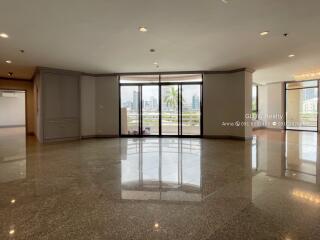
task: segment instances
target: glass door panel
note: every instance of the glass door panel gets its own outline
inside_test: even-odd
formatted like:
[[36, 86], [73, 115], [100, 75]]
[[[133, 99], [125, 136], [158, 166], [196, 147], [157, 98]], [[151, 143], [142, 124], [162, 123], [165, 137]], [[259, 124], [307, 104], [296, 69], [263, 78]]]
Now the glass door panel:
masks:
[[182, 85], [182, 120], [182, 135], [200, 135], [201, 133], [201, 127], [200, 129], [201, 123], [201, 86], [199, 85]]
[[178, 118], [179, 100], [178, 102], [179, 94], [178, 85], [164, 85], [162, 86], [161, 87], [161, 119], [161, 123], [162, 135], [178, 135], [178, 122], [179, 124]]
[[140, 126], [139, 117], [139, 104], [140, 100], [139, 93], [139, 87], [137, 86], [121, 86], [121, 134], [126, 135], [139, 135], [139, 124]]
[[142, 86], [142, 134], [145, 135], [159, 135], [159, 86]]
[[305, 88], [303, 89], [293, 89], [287, 90], [286, 98], [287, 96], [286, 103], [287, 116], [286, 123], [286, 128], [288, 129], [317, 131], [318, 102], [318, 88]]

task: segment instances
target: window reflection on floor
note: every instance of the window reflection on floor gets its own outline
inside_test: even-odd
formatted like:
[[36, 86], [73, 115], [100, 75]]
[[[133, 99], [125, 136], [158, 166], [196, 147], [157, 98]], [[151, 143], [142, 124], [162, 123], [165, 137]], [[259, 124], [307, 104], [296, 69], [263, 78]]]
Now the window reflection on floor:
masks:
[[2, 153], [0, 157], [0, 183], [5, 183], [26, 178], [26, 146], [25, 127], [17, 127], [15, 128], [0, 128], [0, 153]]
[[258, 164], [257, 160], [258, 162], [257, 149], [257, 136], [253, 136], [252, 143], [252, 170], [254, 171], [258, 171]]
[[286, 170], [294, 171], [307, 174], [316, 175], [316, 171], [317, 149], [317, 134], [312, 132], [297, 132], [287, 131], [286, 136]]
[[[318, 133], [314, 132], [292, 131], [279, 131], [259, 130], [254, 132], [256, 139], [253, 140], [252, 145], [252, 169], [256, 168], [258, 172], [263, 171], [269, 176], [282, 177], [314, 183], [320, 182], [319, 169], [317, 171], [317, 160], [318, 154], [317, 149]], [[258, 158], [255, 160], [255, 155]], [[255, 153], [256, 150], [257, 156]]]
[[201, 144], [200, 140], [192, 139], [168, 139], [163, 138], [159, 139], [125, 139], [122, 148], [122, 154], [123, 158], [121, 166], [122, 199], [149, 200], [191, 201], [201, 201]]

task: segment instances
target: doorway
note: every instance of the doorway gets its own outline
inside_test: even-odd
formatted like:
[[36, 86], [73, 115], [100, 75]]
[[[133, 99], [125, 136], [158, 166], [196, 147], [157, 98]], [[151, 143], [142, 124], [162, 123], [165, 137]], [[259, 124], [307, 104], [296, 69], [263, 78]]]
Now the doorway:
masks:
[[120, 76], [120, 135], [125, 136], [202, 136], [202, 74], [185, 74], [183, 75], [164, 75]]

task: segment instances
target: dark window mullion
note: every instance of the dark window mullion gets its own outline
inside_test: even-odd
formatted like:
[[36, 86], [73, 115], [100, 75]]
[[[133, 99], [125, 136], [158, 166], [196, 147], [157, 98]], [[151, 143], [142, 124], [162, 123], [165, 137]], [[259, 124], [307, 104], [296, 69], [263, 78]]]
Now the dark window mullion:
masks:
[[139, 85], [138, 89], [139, 95], [139, 114], [138, 112], [139, 116], [139, 135], [143, 135], [143, 131], [142, 130], [143, 126], [142, 119], [142, 85]]
[[159, 136], [162, 136], [162, 85], [160, 84], [161, 80], [161, 75], [159, 75], [159, 86], [158, 84], [159, 90], [158, 89], [159, 93]]

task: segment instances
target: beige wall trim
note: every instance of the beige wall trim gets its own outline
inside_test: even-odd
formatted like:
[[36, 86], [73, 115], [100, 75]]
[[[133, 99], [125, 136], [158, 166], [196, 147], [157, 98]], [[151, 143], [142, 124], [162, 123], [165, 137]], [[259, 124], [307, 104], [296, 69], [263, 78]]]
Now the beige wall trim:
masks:
[[52, 68], [44, 67], [39, 67], [37, 68], [35, 73], [39, 72], [42, 73], [54, 73], [58, 74], [61, 73], [59, 74], [75, 75], [80, 76], [82, 73], [78, 71], [67, 70], [61, 69]]
[[132, 75], [142, 75], [163, 74], [224, 74], [240, 72], [246, 71], [252, 73], [256, 71], [254, 69], [246, 68], [242, 68], [227, 70], [220, 70], [212, 71], [208, 70], [188, 71], [175, 71], [153, 72], [131, 72], [109, 73], [103, 73], [99, 74], [93, 73], [89, 73], [78, 71], [69, 70], [39, 66], [37, 66], [31, 78], [29, 79], [10, 78], [6, 77], [0, 77], [0, 78], [8, 80], [26, 81], [30, 81], [34, 79], [35, 77], [40, 71], [45, 72], [49, 72], [69, 74], [84, 75], [95, 77], [113, 76]]
[[204, 135], [203, 138], [206, 139], [219, 139], [234, 140], [240, 140], [244, 141], [248, 140], [252, 140], [253, 138], [252, 136], [248, 137], [231, 136], [229, 135]]
[[163, 74], [161, 75], [170, 74], [225, 74], [241, 72], [245, 71], [253, 73], [254, 71], [253, 69], [245, 68], [241, 68], [237, 69], [230, 70], [216, 71], [208, 71], [204, 70], [194, 71], [177, 71], [157, 72], [134, 72], [114, 73], [99, 74], [85, 73], [81, 73], [84, 75], [95, 77], [114, 76], [133, 75], [151, 75], [156, 74], [154, 75]]

